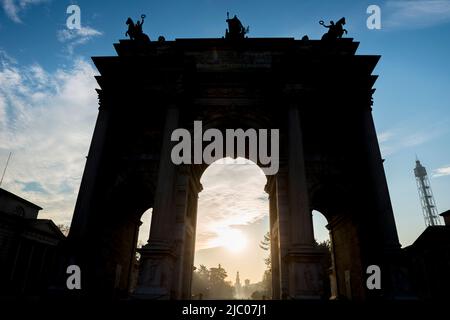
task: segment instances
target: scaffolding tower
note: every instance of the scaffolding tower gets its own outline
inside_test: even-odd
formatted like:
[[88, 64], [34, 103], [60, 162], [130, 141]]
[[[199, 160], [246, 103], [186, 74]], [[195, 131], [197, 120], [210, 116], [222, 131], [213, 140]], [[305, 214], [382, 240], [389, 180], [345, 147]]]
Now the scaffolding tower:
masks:
[[416, 179], [417, 186], [420, 200], [424, 217], [426, 226], [435, 226], [441, 224], [430, 184], [427, 173], [425, 167], [421, 165], [420, 161], [416, 158], [416, 167], [414, 168], [414, 172]]

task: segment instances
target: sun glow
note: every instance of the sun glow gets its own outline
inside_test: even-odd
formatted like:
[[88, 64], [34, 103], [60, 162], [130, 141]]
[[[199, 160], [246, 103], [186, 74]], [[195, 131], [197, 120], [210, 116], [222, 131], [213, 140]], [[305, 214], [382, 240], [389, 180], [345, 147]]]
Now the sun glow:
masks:
[[247, 239], [244, 234], [240, 230], [232, 229], [227, 229], [221, 231], [218, 238], [214, 241], [215, 245], [226, 248], [229, 252], [237, 253], [243, 251], [247, 245]]

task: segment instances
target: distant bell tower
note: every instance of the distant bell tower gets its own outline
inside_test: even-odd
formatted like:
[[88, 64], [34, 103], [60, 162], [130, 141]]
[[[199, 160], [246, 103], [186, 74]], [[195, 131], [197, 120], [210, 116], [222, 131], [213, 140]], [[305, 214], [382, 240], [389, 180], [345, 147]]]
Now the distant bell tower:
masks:
[[240, 282], [239, 271], [238, 271], [236, 276], [235, 289], [235, 297], [239, 299], [242, 298], [242, 287]]
[[425, 167], [421, 165], [420, 161], [416, 157], [416, 167], [414, 168], [414, 172], [416, 179], [417, 186], [421, 203], [426, 226], [435, 226], [441, 224], [439, 219], [437, 210], [430, 184]]

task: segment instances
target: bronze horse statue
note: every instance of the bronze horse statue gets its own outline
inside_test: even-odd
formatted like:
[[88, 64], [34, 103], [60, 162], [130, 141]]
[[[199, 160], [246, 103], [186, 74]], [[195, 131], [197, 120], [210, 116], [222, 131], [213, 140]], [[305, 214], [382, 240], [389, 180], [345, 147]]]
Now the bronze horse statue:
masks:
[[142, 26], [144, 22], [145, 17], [144, 13], [142, 16], [141, 14], [141, 21], [137, 20], [136, 25], [130, 17], [126, 20], [126, 24], [128, 25], [128, 29], [125, 35], [130, 37], [131, 40], [142, 42], [150, 42], [150, 38], [144, 33], [143, 32]]
[[326, 33], [322, 36], [322, 40], [333, 40], [343, 38], [341, 37], [345, 34], [343, 33], [347, 34], [347, 30], [342, 27], [346, 24], [345, 17], [344, 17], [340, 19], [335, 23], [331, 20], [329, 25], [325, 25], [324, 21], [323, 20], [319, 21], [319, 24], [329, 29], [327, 33]]

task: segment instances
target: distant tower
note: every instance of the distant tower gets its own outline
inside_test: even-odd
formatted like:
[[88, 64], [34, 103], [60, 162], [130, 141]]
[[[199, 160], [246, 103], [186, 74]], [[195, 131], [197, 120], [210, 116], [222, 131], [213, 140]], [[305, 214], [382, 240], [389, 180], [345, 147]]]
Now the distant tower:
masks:
[[425, 167], [421, 165], [420, 161], [416, 157], [416, 167], [414, 168], [414, 172], [416, 179], [419, 195], [421, 203], [426, 226], [435, 226], [441, 224], [439, 219], [437, 210], [433, 195], [430, 184]]
[[236, 298], [241, 298], [242, 293], [241, 290], [242, 292], [242, 287], [240, 281], [239, 272], [237, 272], [235, 286], [235, 294]]

